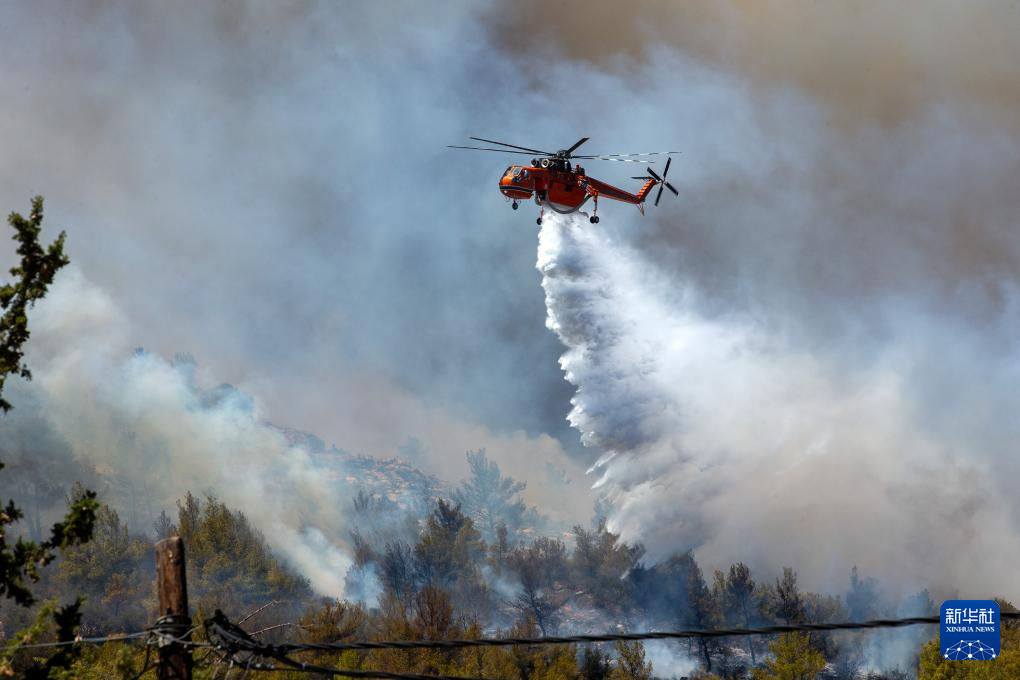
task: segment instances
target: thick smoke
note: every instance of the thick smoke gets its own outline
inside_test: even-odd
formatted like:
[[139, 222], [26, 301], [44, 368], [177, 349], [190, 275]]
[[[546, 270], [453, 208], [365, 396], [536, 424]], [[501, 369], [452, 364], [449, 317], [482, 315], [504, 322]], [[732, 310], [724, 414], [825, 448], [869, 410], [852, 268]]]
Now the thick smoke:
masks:
[[[203, 389], [190, 361], [169, 362], [144, 350], [130, 351], [133, 332], [119, 308], [103, 291], [86, 281], [75, 267], [61, 274], [45, 300], [33, 311], [33, 343], [26, 357], [33, 367], [34, 381], [17, 389], [34, 397], [21, 404], [44, 415], [54, 436], [66, 442], [74, 456], [93, 466], [100, 475], [135, 489], [145, 507], [139, 512], [125, 506], [125, 501], [109, 494], [103, 497], [129, 515], [152, 521], [161, 509], [170, 510], [185, 490], [213, 494], [245, 515], [264, 533], [271, 546], [308, 578], [316, 591], [334, 596], [343, 593], [343, 577], [350, 564], [343, 542], [347, 534], [344, 514], [337, 506], [347, 501], [342, 488], [303, 447], [289, 446], [282, 432], [266, 424], [255, 402], [234, 389]], [[22, 415], [17, 406], [11, 416], [15, 423]], [[36, 456], [52, 455], [48, 449], [36, 449]], [[151, 529], [152, 524], [134, 527], [141, 532]]]
[[[0, 208], [24, 211], [34, 192], [47, 197], [47, 228], [68, 230], [68, 253], [89, 279], [110, 293], [132, 321], [136, 343], [166, 356], [189, 351], [224, 380], [257, 393], [274, 421], [309, 431], [352, 450], [382, 455], [392, 452], [425, 419], [433, 424], [427, 444], [463, 471], [463, 437], [440, 428], [442, 420], [519, 439], [569, 433], [562, 419], [569, 392], [555, 373], [556, 342], [541, 328], [542, 299], [518, 293], [534, 281], [531, 257], [534, 231], [502, 211], [499, 219], [477, 220], [478, 211], [503, 204], [492, 187], [507, 158], [460, 155], [444, 146], [504, 125], [518, 85], [500, 57], [491, 53], [476, 10], [459, 4], [425, 8], [414, 3], [253, 2], [232, 0], [183, 8], [93, 0], [72, 5], [42, 2], [7, 8], [0, 30], [0, 85], [9, 94], [0, 131]], [[7, 266], [12, 250], [0, 238], [0, 260]], [[524, 136], [521, 119], [506, 134]]]
[[[1013, 65], [1020, 59], [1020, 46], [1014, 38], [1020, 24], [1014, 3], [996, 0], [976, 5], [943, 0], [926, 1], [923, 14], [910, 4], [867, 0], [851, 3], [819, 3], [808, 0], [738, 0], [722, 3], [677, 3], [670, 0], [644, 0], [626, 5], [610, 0], [591, 0], [582, 12], [555, 14], [540, 0], [523, 0], [496, 8], [492, 22], [496, 40], [513, 52], [541, 53], [543, 61], [567, 59], [604, 67], [644, 65], [663, 45], [718, 69], [745, 77], [757, 93], [766, 97], [781, 89], [794, 88], [825, 104], [830, 121], [844, 128], [909, 126], [917, 117], [947, 102], [987, 116], [986, 124], [1016, 126], [1015, 110], [1020, 101], [1020, 77]], [[685, 87], [690, 73], [676, 74], [678, 88]]]
[[[0, 27], [0, 85], [10, 94], [0, 132], [0, 206], [24, 211], [34, 192], [46, 196], [46, 233], [68, 230], [67, 250], [91, 289], [99, 288], [123, 318], [119, 329], [85, 334], [36, 329], [30, 347], [39, 361], [94, 353], [108, 362], [107, 369], [53, 374], [67, 394], [90, 395], [100, 385], [138, 388], [138, 382], [109, 382], [135, 345], [152, 352], [127, 364], [161, 366], [166, 380], [177, 379], [159, 358], [189, 351], [209, 373], [198, 375], [210, 384], [226, 381], [257, 398], [259, 418], [307, 431], [352, 452], [388, 458], [411, 436], [423, 442], [414, 464], [454, 484], [469, 473], [463, 453], [483, 447], [506, 473], [527, 481], [526, 503], [545, 506], [562, 522], [585, 521], [593, 500], [583, 481], [584, 464], [566, 455], [575, 442], [562, 418], [570, 392], [555, 373], [556, 340], [542, 331], [542, 298], [519, 293], [535, 281], [531, 262], [534, 228], [520, 229], [509, 209], [498, 219], [477, 220], [480, 210], [503, 202], [477, 182], [487, 171], [495, 182], [506, 159], [460, 157], [443, 146], [494, 127], [504, 116], [492, 101], [512, 102], [500, 59], [490, 54], [476, 11], [453, 5], [432, 8], [412, 22], [406, 16], [423, 8], [412, 3], [225, 2], [182, 8], [102, 2], [11, 7]], [[71, 447], [81, 426], [124, 438], [123, 420], [102, 411], [131, 401], [107, 396], [86, 419], [59, 423]], [[171, 500], [189, 488], [190, 470], [173, 471], [161, 489]], [[317, 512], [348, 513], [350, 498], [330, 498]], [[80, 459], [113, 454], [79, 445], [74, 452]], [[340, 520], [315, 523], [331, 541]], [[9, 267], [14, 250], [0, 238], [0, 259]], [[166, 409], [162, 427], [171, 428], [174, 409]], [[223, 446], [241, 458], [246, 445]], [[50, 389], [39, 379], [29, 390]]]
[[[551, 327], [567, 347], [560, 364], [577, 391], [569, 419], [587, 444], [607, 452], [598, 465], [599, 485], [608, 491], [616, 507], [609, 524], [627, 540], [645, 542], [652, 560], [678, 549], [697, 548], [700, 558], [715, 566], [742, 559], [773, 573], [784, 564], [797, 565], [810, 583], [837, 584], [854, 562], [868, 573], [881, 573], [894, 588], [957, 588], [970, 595], [1016, 595], [1012, 566], [1020, 556], [1017, 498], [1000, 477], [1008, 450], [994, 444], [1014, 439], [1015, 421], [988, 422], [986, 409], [1000, 409], [1010, 390], [991, 388], [981, 403], [953, 414], [953, 430], [973, 434], [973, 439], [948, 437], [918, 421], [926, 407], [911, 386], [930, 361], [919, 338], [900, 334], [868, 367], [848, 374], [822, 358], [800, 350], [753, 318], [737, 314], [712, 318], [702, 311], [697, 290], [666, 278], [639, 253], [578, 216], [552, 216], [542, 224], [538, 257]], [[964, 346], [939, 361], [976, 367], [986, 360], [978, 346]], [[1002, 388], [1019, 377], [1016, 359], [998, 365]], [[936, 320], [928, 320], [927, 338], [941, 333]]]
[[[352, 529], [369, 530], [364, 518], [351, 515], [352, 497], [361, 488], [357, 479], [350, 481], [340, 454], [317, 452], [289, 440], [284, 431], [267, 423], [260, 401], [231, 386], [216, 385], [211, 371], [198, 369], [191, 357], [179, 356], [172, 361], [133, 346], [138, 333], [114, 301], [73, 266], [59, 276], [47, 297], [33, 309], [33, 337], [26, 357], [35, 374], [32, 383], [13, 382], [14, 411], [0, 422], [0, 438], [5, 460], [17, 469], [28, 459], [57, 469], [81, 463], [61, 476], [95, 470], [84, 482], [99, 482], [103, 501], [115, 506], [135, 531], [148, 532], [161, 509], [171, 511], [184, 492], [211, 493], [244, 514], [267, 538], [271, 546], [309, 580], [316, 591], [333, 597], [344, 593], [344, 579], [351, 564], [349, 540]], [[415, 431], [426, 441], [453, 435], [463, 446], [456, 456], [421, 445], [404, 447], [402, 453], [426, 470], [440, 470], [451, 487], [462, 477], [447, 461], [471, 448], [486, 447], [490, 459], [499, 462], [504, 473], [528, 481], [523, 497], [530, 504], [537, 504], [559, 527], [583, 520], [593, 498], [584, 481], [584, 468], [566, 456], [553, 438], [497, 437], [480, 427], [468, 427], [446, 418], [441, 412], [422, 412]], [[26, 490], [11, 490], [22, 501]]]

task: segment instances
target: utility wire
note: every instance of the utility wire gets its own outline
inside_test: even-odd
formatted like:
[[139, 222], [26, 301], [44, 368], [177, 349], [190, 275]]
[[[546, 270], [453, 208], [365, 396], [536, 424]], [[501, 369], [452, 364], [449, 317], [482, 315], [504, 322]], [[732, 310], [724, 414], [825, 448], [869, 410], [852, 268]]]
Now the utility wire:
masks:
[[82, 644], [102, 644], [108, 642], [115, 642], [132, 640], [149, 636], [151, 631], [141, 631], [135, 633], [114, 635], [102, 637], [79, 638], [67, 641], [25, 644], [18, 644], [15, 649], [20, 650], [49, 648]]
[[[291, 643], [276, 645], [264, 645], [277, 653], [287, 654], [299, 651], [333, 651], [391, 649], [445, 649], [475, 647], [502, 647], [524, 645], [545, 645], [600, 642], [734, 637], [752, 635], [765, 635], [795, 632], [872, 629], [940, 624], [940, 616], [929, 616], [898, 619], [883, 619], [860, 622], [810, 623], [743, 628], [705, 629], [691, 629], [659, 632], [619, 633], [594, 635], [550, 636], [526, 638], [489, 638], [442, 640], [419, 640], [339, 643]], [[1001, 612], [1001, 619], [1020, 620], [1020, 612]]]
[[[373, 642], [280, 644], [276, 645], [259, 642], [217, 610], [215, 617], [204, 622], [210, 642], [194, 642], [184, 639], [198, 628], [194, 626], [179, 638], [155, 626], [145, 631], [100, 637], [80, 638], [76, 640], [18, 645], [17, 650], [51, 648], [79, 644], [101, 644], [109, 642], [122, 642], [147, 638], [147, 646], [158, 640], [226, 653], [228, 659], [249, 671], [291, 671], [340, 675], [355, 678], [380, 678], [384, 680], [486, 680], [467, 676], [424, 675], [383, 671], [344, 669], [320, 666], [289, 658], [290, 653], [305, 651], [335, 651], [386, 649], [448, 649], [478, 647], [498, 647], [652, 640], [734, 637], [752, 635], [766, 635], [796, 632], [874, 629], [940, 624], [940, 616], [917, 617], [898, 619], [882, 619], [860, 622], [810, 623], [744, 628], [696, 629], [588, 635], [440, 640], [402, 640]], [[1020, 620], [1020, 612], [1000, 612], [1001, 620]], [[256, 661], [261, 658], [272, 660], [286, 668]], [[233, 658], [238, 653], [249, 654], [243, 661]], [[145, 664], [142, 672], [149, 670]]]
[[[779, 625], [749, 628], [677, 630], [678, 631], [565, 636], [547, 636], [535, 638], [488, 638], [457, 640], [438, 640], [289, 644], [274, 645], [259, 642], [217, 610], [213, 618], [205, 622], [207, 633], [215, 648], [224, 652], [232, 658], [239, 653], [248, 653], [247, 659], [233, 661], [252, 671], [284, 671], [331, 674], [357, 678], [381, 678], [385, 680], [486, 680], [467, 676], [426, 675], [367, 670], [355, 670], [321, 666], [289, 658], [288, 654], [301, 651], [335, 651], [381, 649], [444, 649], [474, 647], [500, 647], [520, 645], [544, 645], [620, 641], [731, 637], [749, 635], [763, 635], [805, 631], [856, 630], [939, 624], [941, 618], [936, 616], [851, 622]], [[1001, 619], [1020, 620], [1020, 612], [1001, 612]], [[271, 660], [286, 667], [282, 668], [269, 663], [254, 662], [258, 658]]]
[[72, 640], [25, 644], [16, 644], [16, 650], [23, 650], [40, 649], [89, 644], [102, 644], [110, 642], [124, 642], [137, 640], [143, 638], [149, 638], [149, 643], [159, 640], [194, 648], [211, 646], [207, 642], [194, 642], [185, 638], [201, 626], [194, 626], [179, 637], [160, 629], [159, 625], [138, 632], [97, 637], [77, 638]]

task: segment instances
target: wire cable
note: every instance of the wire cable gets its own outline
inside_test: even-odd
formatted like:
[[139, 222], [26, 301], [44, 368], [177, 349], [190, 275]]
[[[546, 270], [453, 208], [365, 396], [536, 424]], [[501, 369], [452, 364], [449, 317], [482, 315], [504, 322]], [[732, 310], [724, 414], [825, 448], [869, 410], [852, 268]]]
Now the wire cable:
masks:
[[[881, 619], [861, 622], [807, 623], [746, 628], [696, 629], [591, 635], [551, 636], [524, 638], [489, 638], [442, 640], [420, 640], [337, 643], [290, 643], [272, 646], [275, 652], [286, 654], [299, 651], [335, 651], [389, 649], [445, 649], [475, 647], [501, 647], [525, 645], [544, 645], [624, 641], [660, 640], [735, 637], [751, 635], [766, 635], [799, 632], [893, 628], [917, 625], [932, 625], [940, 623], [940, 616], [930, 616], [898, 619]], [[1001, 612], [1001, 619], [1020, 619], [1020, 612]]]
[[[486, 680], [482, 678], [462, 676], [428, 675], [371, 670], [357, 670], [320, 666], [290, 658], [288, 654], [301, 651], [332, 651], [387, 649], [448, 649], [472, 647], [501, 647], [523, 645], [546, 645], [622, 641], [733, 637], [751, 635], [767, 635], [806, 631], [858, 630], [939, 624], [941, 617], [935, 616], [876, 620], [860, 622], [810, 623], [768, 626], [752, 628], [700, 629], [595, 635], [547, 636], [532, 638], [489, 638], [450, 640], [421, 640], [343, 643], [269, 644], [259, 642], [217, 610], [214, 617], [205, 622], [208, 638], [215, 641], [214, 648], [225, 652], [234, 663], [244, 663], [247, 671], [285, 671], [330, 674], [358, 678], [381, 678], [385, 680]], [[1020, 612], [1001, 612], [1001, 620], [1020, 620]], [[254, 662], [255, 658], [269, 659], [287, 668], [280, 668], [271, 664]], [[245, 660], [238, 660], [233, 657], [240, 653], [249, 654]]]
[[23, 644], [16, 645], [17, 650], [37, 649], [50, 648], [80, 644], [102, 644], [108, 642], [116, 642], [132, 640], [149, 636], [151, 631], [142, 631], [134, 633], [114, 635], [102, 637], [78, 638], [74, 640], [41, 643]]

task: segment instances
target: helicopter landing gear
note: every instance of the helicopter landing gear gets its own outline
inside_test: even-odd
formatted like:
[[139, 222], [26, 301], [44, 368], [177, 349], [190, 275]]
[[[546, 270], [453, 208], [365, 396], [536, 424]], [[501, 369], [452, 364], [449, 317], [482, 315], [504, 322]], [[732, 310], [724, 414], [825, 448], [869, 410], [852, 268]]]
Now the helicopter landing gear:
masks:
[[600, 218], [596, 215], [594, 215], [590, 217], [590, 222], [593, 224], [598, 224], [600, 220]]
[[594, 208], [593, 213], [589, 221], [593, 224], [598, 224], [600, 220], [597, 214], [598, 202], [598, 198], [597, 193], [594, 197]]
[[511, 206], [513, 210], [517, 210], [519, 206], [518, 202], [516, 200], [512, 202]]
[[542, 224], [544, 215], [544, 207], [540, 210], [540, 214], [536, 221], [536, 224], [540, 226]]

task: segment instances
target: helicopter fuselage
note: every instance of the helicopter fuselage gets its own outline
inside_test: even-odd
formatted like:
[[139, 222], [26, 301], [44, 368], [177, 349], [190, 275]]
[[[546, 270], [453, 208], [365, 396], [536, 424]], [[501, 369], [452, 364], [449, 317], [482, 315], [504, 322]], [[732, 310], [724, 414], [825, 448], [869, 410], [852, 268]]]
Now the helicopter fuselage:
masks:
[[656, 182], [649, 178], [635, 195], [586, 175], [585, 170], [580, 166], [572, 167], [569, 161], [543, 159], [543, 162], [534, 162], [531, 166], [515, 165], [509, 166], [500, 179], [499, 188], [502, 194], [515, 202], [530, 199], [559, 213], [569, 213], [577, 211], [591, 198], [597, 202], [600, 196], [623, 202], [641, 205]]

